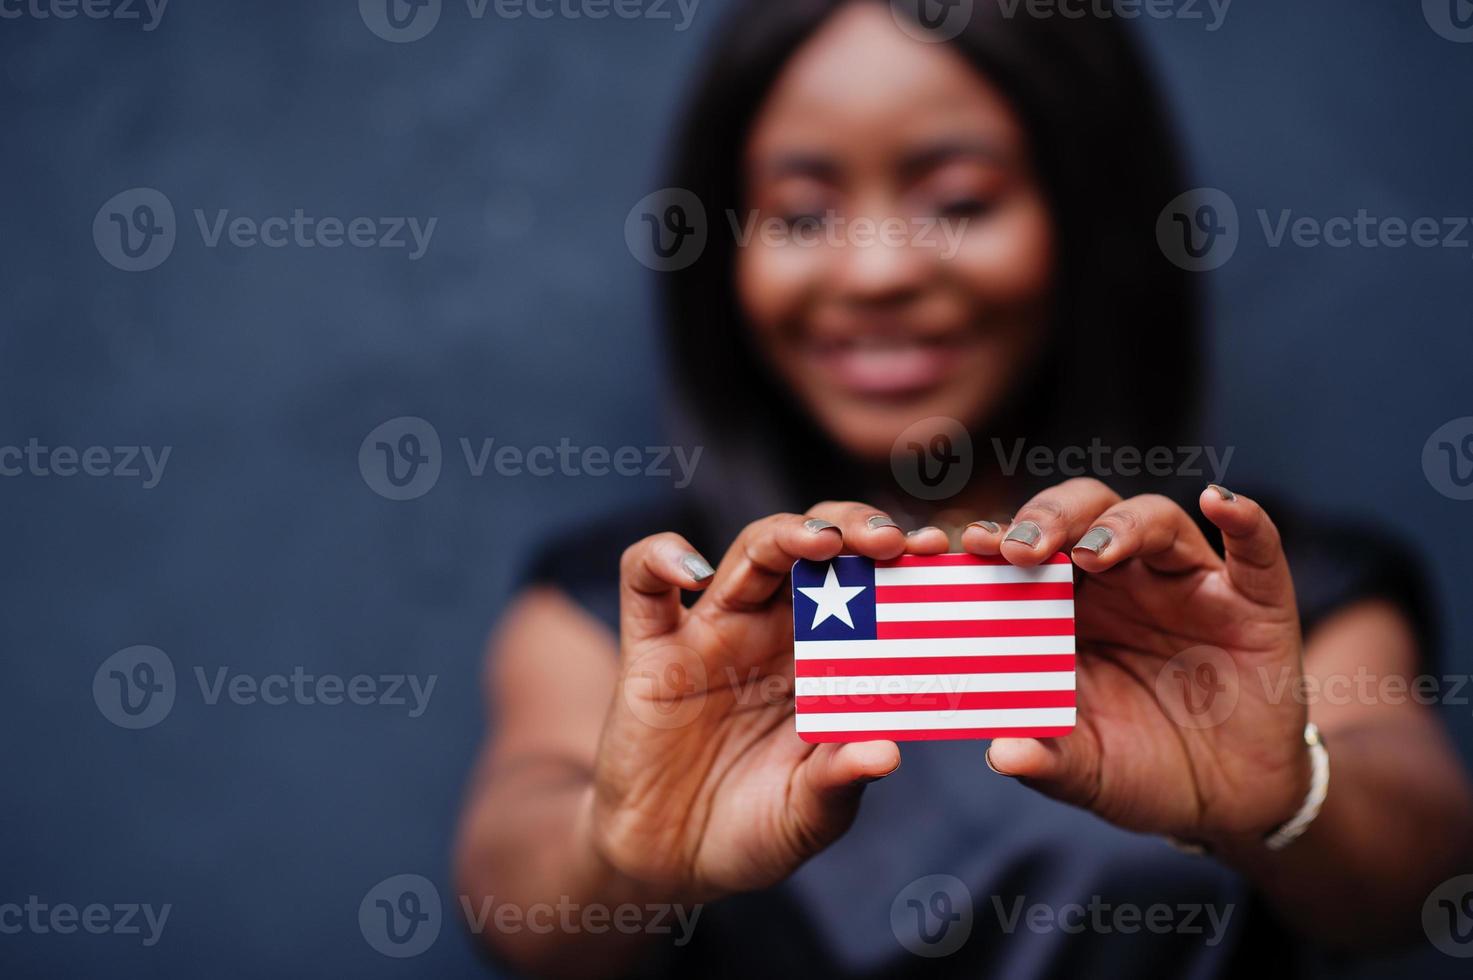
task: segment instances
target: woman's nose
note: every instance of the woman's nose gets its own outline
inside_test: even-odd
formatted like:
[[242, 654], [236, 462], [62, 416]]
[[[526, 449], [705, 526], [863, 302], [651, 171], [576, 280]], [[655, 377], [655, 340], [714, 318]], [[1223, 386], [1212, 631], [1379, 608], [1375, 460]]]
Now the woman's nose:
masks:
[[849, 231], [835, 250], [832, 269], [836, 291], [846, 300], [859, 303], [887, 303], [906, 298], [920, 291], [931, 273], [932, 263], [924, 248], [914, 242], [901, 218], [892, 217], [883, 219], [854, 219]]

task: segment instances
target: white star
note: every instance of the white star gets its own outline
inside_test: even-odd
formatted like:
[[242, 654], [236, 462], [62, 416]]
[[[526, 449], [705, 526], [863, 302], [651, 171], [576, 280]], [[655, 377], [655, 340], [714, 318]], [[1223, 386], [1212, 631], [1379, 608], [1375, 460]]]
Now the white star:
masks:
[[830, 563], [823, 587], [799, 587], [798, 590], [817, 604], [811, 628], [815, 628], [832, 615], [853, 629], [854, 625], [847, 603], [866, 588], [865, 586], [844, 587], [839, 584], [834, 566]]

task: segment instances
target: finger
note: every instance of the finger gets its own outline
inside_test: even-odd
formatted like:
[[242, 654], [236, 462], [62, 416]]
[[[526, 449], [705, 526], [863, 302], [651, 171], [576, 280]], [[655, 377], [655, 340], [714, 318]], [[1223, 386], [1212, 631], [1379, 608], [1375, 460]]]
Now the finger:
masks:
[[894, 772], [900, 765], [899, 748], [893, 741], [820, 744], [803, 762], [795, 772], [790, 783], [790, 804], [786, 812], [792, 823], [793, 838], [814, 849], [821, 848], [839, 837], [851, 824], [857, 811], [864, 785]]
[[1099, 746], [1090, 729], [1080, 726], [1066, 736], [1054, 739], [1002, 738], [993, 740], [986, 753], [987, 764], [994, 772], [1024, 780], [1030, 787], [1054, 799], [1083, 808], [1090, 808], [1099, 797], [1101, 772]]
[[625, 550], [620, 562], [620, 622], [622, 635], [628, 640], [662, 635], [672, 630], [679, 624], [682, 613], [680, 589], [695, 590], [706, 588], [714, 573], [708, 562], [681, 535], [665, 532], [644, 538]]
[[1234, 586], [1246, 597], [1264, 604], [1292, 607], [1295, 601], [1293, 583], [1278, 530], [1261, 506], [1249, 498], [1237, 495], [1222, 487], [1211, 485], [1198, 497], [1204, 516], [1222, 531], [1227, 572]]
[[1130, 558], [1139, 558], [1152, 569], [1174, 573], [1201, 567], [1220, 567], [1220, 560], [1194, 520], [1175, 502], [1161, 495], [1147, 494], [1125, 500], [1109, 508], [1097, 518], [1071, 548], [1071, 559], [1086, 572], [1102, 572]]
[[905, 546], [907, 554], [928, 555], [934, 555], [946, 553], [950, 545], [949, 539], [945, 531], [933, 526], [925, 526], [906, 532], [905, 537]]
[[962, 531], [962, 548], [969, 553], [987, 557], [998, 556], [1003, 538], [1008, 529], [1006, 525], [988, 520], [978, 520], [970, 523]]
[[851, 501], [826, 501], [809, 509], [810, 516], [830, 521], [838, 525], [842, 533], [845, 553], [883, 560], [897, 557], [906, 551], [906, 536], [889, 515], [868, 504]]
[[766, 604], [787, 578], [793, 564], [798, 559], [825, 560], [836, 556], [843, 548], [843, 539], [836, 525], [828, 521], [795, 514], [776, 514], [752, 523], [743, 530], [724, 557], [702, 602], [727, 611], [745, 612]]
[[1078, 540], [1100, 514], [1121, 500], [1120, 496], [1100, 481], [1089, 478], [1079, 478], [1069, 480], [1039, 493], [1018, 511], [1000, 546], [1000, 554], [1015, 565], [1036, 565]]

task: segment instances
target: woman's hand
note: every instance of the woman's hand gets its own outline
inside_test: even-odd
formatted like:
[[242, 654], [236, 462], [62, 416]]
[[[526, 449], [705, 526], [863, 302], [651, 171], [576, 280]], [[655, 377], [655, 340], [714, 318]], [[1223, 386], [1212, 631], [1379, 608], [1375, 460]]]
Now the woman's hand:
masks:
[[1030, 566], [1065, 548], [1083, 573], [1076, 588], [1078, 719], [1076, 731], [1057, 740], [997, 739], [989, 750], [989, 764], [1051, 796], [1088, 809], [1121, 827], [1208, 842], [1256, 838], [1278, 827], [1296, 813], [1310, 787], [1311, 765], [1302, 736], [1308, 709], [1294, 694], [1303, 677], [1300, 627], [1291, 577], [1275, 526], [1256, 502], [1210, 486], [1198, 499], [1203, 515], [1223, 533], [1225, 557], [1219, 557], [1187, 513], [1165, 497], [1147, 495], [1124, 500], [1096, 480], [1071, 480], [1040, 494], [1018, 511], [1009, 530], [970, 526], [963, 539], [967, 550]]
[[[892, 772], [899, 764], [898, 748], [892, 741], [814, 745], [799, 740], [794, 729], [790, 568], [796, 559], [825, 560], [842, 552], [884, 559], [905, 552], [905, 535], [881, 512], [859, 503], [827, 503], [804, 515], [782, 514], [760, 520], [744, 530], [713, 573], [683, 537], [666, 533], [644, 539], [624, 552], [621, 569], [621, 667], [618, 687], [602, 735], [595, 766], [591, 829], [595, 848], [619, 872], [668, 894], [696, 901], [775, 884], [845, 831], [853, 819], [864, 783]], [[681, 589], [706, 592], [689, 610], [680, 604]]]

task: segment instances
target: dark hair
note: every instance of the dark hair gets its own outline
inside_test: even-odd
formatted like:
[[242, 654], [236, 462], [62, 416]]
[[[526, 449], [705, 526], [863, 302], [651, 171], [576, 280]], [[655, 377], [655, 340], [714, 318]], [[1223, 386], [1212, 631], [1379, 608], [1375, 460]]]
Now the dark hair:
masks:
[[[1058, 237], [1053, 340], [1029, 377], [1015, 389], [1002, 416], [987, 420], [987, 437], [1026, 438], [1034, 445], [1083, 445], [1096, 436], [1110, 445], [1171, 445], [1195, 429], [1200, 368], [1197, 289], [1190, 275], [1168, 262], [1156, 244], [1155, 223], [1161, 208], [1184, 188], [1168, 127], [1140, 55], [1116, 17], [1030, 17], [1022, 5], [1005, 17], [1002, 4], [978, 2], [962, 31], [947, 42], [1007, 97], [1023, 122]], [[741, 161], [753, 119], [784, 64], [836, 11], [853, 0], [749, 0], [736, 6], [721, 29], [678, 129], [669, 186], [691, 190], [705, 207], [710, 234], [703, 252], [691, 266], [665, 275], [666, 321], [679, 401], [715, 454], [735, 454], [737, 468], [766, 460], [789, 508], [866, 489], [856, 464], [843, 458], [761, 360], [744, 325], [734, 285], [735, 240], [726, 227], [726, 214], [743, 212]]]

